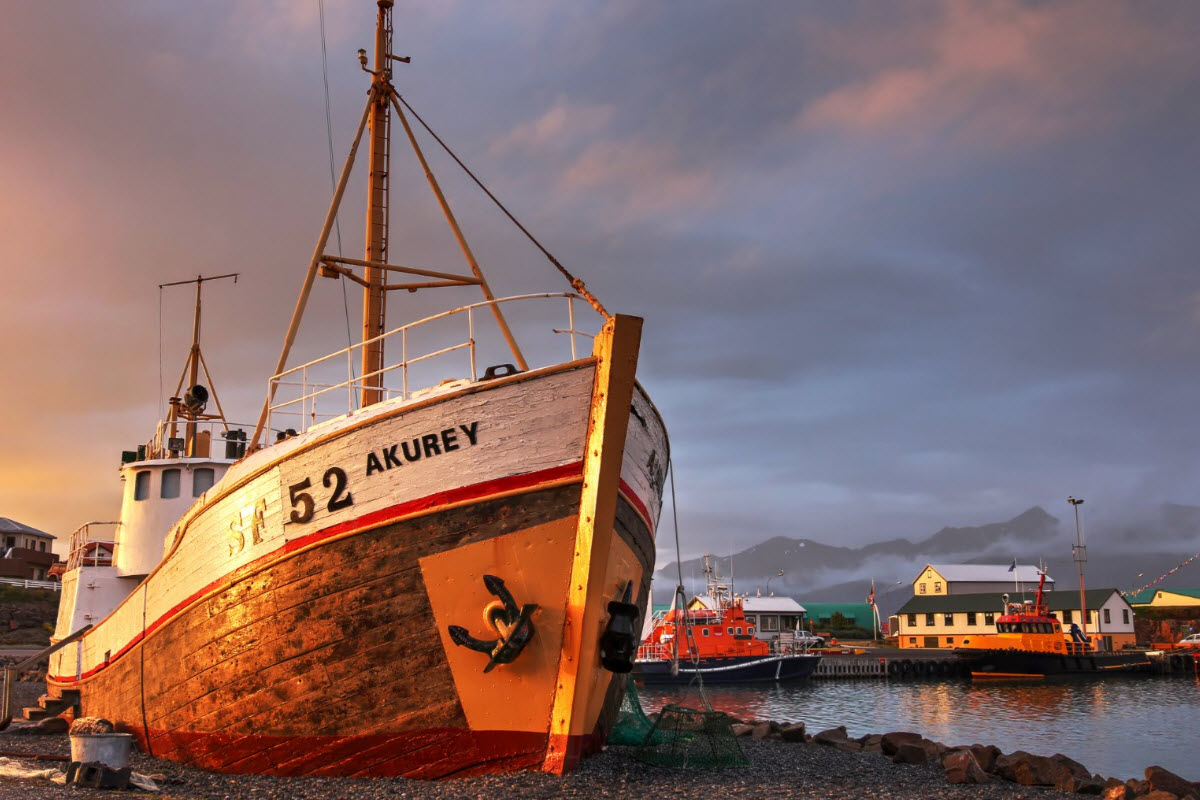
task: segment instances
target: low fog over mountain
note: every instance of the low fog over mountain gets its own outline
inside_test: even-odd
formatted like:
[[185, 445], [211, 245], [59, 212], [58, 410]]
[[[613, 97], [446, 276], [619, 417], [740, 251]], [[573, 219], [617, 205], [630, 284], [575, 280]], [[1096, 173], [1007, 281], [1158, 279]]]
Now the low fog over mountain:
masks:
[[[719, 574], [733, 577], [737, 593], [764, 590], [769, 579], [783, 569], [785, 575], [771, 579], [770, 593], [794, 596], [801, 601], [863, 601], [874, 578], [881, 613], [891, 613], [911, 595], [911, 582], [927, 563], [1010, 563], [1014, 558], [1025, 565], [1043, 562], [1060, 590], [1077, 588], [1078, 579], [1070, 548], [1075, 540], [1074, 517], [1057, 518], [1035, 506], [1008, 521], [972, 527], [945, 527], [919, 542], [898, 538], [856, 548], [832, 545], [803, 538], [774, 537], [736, 553], [711, 554]], [[1088, 524], [1084, 535], [1089, 554], [1085, 578], [1090, 588], [1115, 587], [1124, 590], [1137, 589], [1200, 550], [1200, 507], [1167, 504], [1143, 514], [1143, 520]], [[678, 578], [675, 560], [668, 561], [655, 575], [655, 598], [665, 603]], [[684, 587], [689, 595], [703, 591], [702, 559], [694, 558], [682, 563]], [[1161, 586], [1200, 586], [1200, 560], [1165, 580]]]

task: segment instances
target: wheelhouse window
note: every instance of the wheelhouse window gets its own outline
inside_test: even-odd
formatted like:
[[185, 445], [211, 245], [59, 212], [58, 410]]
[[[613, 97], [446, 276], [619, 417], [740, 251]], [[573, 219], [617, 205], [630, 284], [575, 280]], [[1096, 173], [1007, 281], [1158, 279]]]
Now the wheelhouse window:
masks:
[[151, 474], [149, 470], [139, 471], [135, 476], [134, 499], [138, 502], [149, 498], [150, 486]]
[[734, 635], [734, 629], [732, 626], [728, 626], [730, 627], [727, 627], [727, 634], [730, 635]]
[[754, 634], [756, 630], [755, 626], [752, 625], [747, 628], [747, 633], [752, 635]]
[[160, 497], [164, 499], [172, 499], [180, 496], [181, 471], [178, 469], [167, 469], [162, 472], [160, 491]]
[[706, 637], [710, 635], [709, 629], [707, 628], [702, 628], [701, 631], [703, 637]]
[[746, 615], [746, 622], [752, 626], [757, 624], [757, 616], [753, 615]]
[[193, 482], [192, 491], [193, 497], [198, 497], [213, 486], [215, 474], [213, 468], [198, 468], [193, 471]]

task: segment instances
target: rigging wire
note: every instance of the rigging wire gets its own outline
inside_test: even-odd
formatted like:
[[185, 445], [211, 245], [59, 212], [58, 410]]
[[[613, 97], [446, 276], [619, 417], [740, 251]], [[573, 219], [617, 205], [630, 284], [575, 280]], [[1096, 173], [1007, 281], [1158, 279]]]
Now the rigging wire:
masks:
[[578, 292], [599, 313], [608, 320], [612, 318], [600, 302], [586, 287], [583, 281], [570, 273], [529, 230], [524, 227], [508, 209], [484, 184], [431, 128], [402, 95], [396, 92], [395, 97], [409, 110], [426, 131], [508, 218], [543, 254], [559, 271], [566, 279], [574, 290]]
[[159, 380], [158, 395], [159, 415], [160, 419], [165, 418], [165, 410], [163, 406], [164, 395], [163, 392], [163, 343], [162, 320], [162, 308], [163, 286], [159, 285], [158, 310], [158, 354]]
[[[324, 16], [324, 0], [318, 0], [319, 24], [321, 41], [322, 71], [324, 90], [324, 104], [331, 184], [335, 193], [337, 185], [333, 140], [330, 89], [328, 75], [326, 39]], [[353, 346], [346, 282], [342, 279], [341, 283], [348, 347]], [[340, 229], [340, 208], [339, 213], [335, 213], [335, 230], [337, 242], [337, 252], [340, 257], [343, 253], [342, 240]], [[353, 360], [348, 361], [352, 381], [357, 377], [354, 373]]]

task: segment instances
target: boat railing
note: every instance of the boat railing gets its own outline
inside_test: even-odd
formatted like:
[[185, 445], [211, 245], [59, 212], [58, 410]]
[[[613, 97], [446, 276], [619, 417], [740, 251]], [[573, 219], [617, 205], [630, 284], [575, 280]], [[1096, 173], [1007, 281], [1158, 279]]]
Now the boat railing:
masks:
[[66, 569], [70, 570], [84, 566], [111, 566], [115, 555], [116, 545], [116, 529], [120, 522], [112, 522], [92, 521], [81, 526], [71, 534]]
[[1072, 641], [1066, 641], [1066, 655], [1090, 655], [1095, 652], [1094, 648], [1088, 643]]
[[[139, 445], [137, 451], [125, 456], [124, 461], [137, 462], [150, 459], [179, 457], [186, 454], [192, 457], [235, 460], [245, 454], [246, 430], [253, 431], [255, 426], [251, 423], [234, 423], [219, 419], [188, 420], [180, 419], [174, 421], [160, 420], [152, 437], [143, 445]], [[190, 426], [194, 442], [188, 454], [187, 435]]]
[[654, 644], [643, 644], [638, 647], [636, 658], [640, 660], [663, 660], [670, 659], [673, 655], [672, 649], [665, 644], [658, 643]]
[[[472, 382], [479, 380], [477, 326], [480, 312], [491, 315], [494, 308], [504, 304], [565, 300], [565, 328], [553, 327], [551, 333], [567, 335], [570, 360], [579, 358], [579, 336], [591, 339], [594, 335], [576, 327], [576, 301], [583, 299], [572, 293], [542, 293], [508, 297], [466, 305], [421, 319], [276, 374], [269, 379], [269, 392], [276, 400], [269, 407], [269, 428], [291, 434], [346, 415], [357, 408], [357, 396], [364, 389], [368, 378], [379, 378], [380, 399], [409, 399], [456, 379], [414, 387], [411, 378], [413, 368], [436, 359], [461, 358], [457, 379]], [[400, 359], [370, 373], [355, 375], [355, 368], [363, 349], [387, 342], [387, 353], [399, 352]], [[429, 330], [441, 320], [454, 320], [462, 325], [461, 334], [465, 338], [440, 341], [426, 351], [413, 339], [424, 329]], [[346, 380], [332, 380], [327, 376], [344, 362]]]

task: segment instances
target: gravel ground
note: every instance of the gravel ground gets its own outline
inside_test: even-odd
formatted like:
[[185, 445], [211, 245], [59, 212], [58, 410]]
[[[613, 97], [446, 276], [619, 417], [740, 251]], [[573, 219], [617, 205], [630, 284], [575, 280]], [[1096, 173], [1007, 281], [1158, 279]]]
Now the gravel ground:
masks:
[[[610, 748], [563, 779], [535, 772], [437, 782], [385, 779], [278, 778], [262, 776], [233, 776], [210, 773], [135, 753], [130, 762], [135, 771], [163, 776], [161, 797], [178, 798], [281, 800], [373, 800], [387, 798], [434, 798], [442, 800], [577, 798], [636, 798], [640, 800], [737, 797], [752, 800], [792, 800], [800, 798], [877, 798], [881, 800], [1007, 800], [1021, 798], [1046, 799], [1059, 793], [997, 781], [980, 787], [947, 785], [940, 768], [933, 765], [896, 765], [878, 754], [841, 752], [830, 747], [774, 741], [755, 742], [745, 738], [740, 740], [752, 766], [738, 769], [684, 771], [652, 767], [634, 761], [624, 748]], [[0, 734], [0, 751], [69, 756], [68, 737], [19, 735], [12, 728]], [[44, 798], [80, 798], [83, 790], [39, 782], [0, 779], [0, 800], [40, 800]], [[35, 703], [42, 687], [25, 683], [13, 694], [16, 708]], [[25, 761], [32, 766], [65, 768], [65, 764]]]

